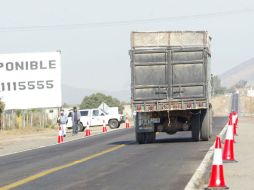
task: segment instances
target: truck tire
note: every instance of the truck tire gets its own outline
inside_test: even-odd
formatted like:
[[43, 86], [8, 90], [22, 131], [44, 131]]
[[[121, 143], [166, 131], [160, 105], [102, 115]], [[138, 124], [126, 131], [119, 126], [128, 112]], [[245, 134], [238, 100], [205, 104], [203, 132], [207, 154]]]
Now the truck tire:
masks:
[[138, 133], [136, 131], [136, 139], [137, 143], [141, 144], [145, 144], [154, 143], [156, 138], [156, 136], [155, 132]]
[[209, 114], [210, 124], [210, 139], [212, 137], [213, 131], [212, 133], [213, 129], [213, 112], [211, 108], [209, 109], [210, 111], [210, 116]]
[[108, 124], [111, 129], [115, 129], [119, 127], [120, 125], [119, 126], [119, 121], [116, 119], [113, 119], [109, 120]]
[[146, 136], [146, 143], [154, 143], [156, 138], [156, 133], [154, 132], [149, 132], [145, 134]]
[[191, 122], [192, 132], [192, 137], [193, 141], [199, 141], [200, 139], [200, 113], [195, 113], [192, 118]]
[[211, 116], [210, 112], [210, 109], [205, 109], [207, 110], [202, 110], [201, 113], [201, 135], [200, 135], [202, 140], [207, 141], [210, 139], [211, 135], [211, 121], [210, 114]]
[[136, 131], [136, 142], [139, 144], [145, 144], [145, 133], [137, 133]]

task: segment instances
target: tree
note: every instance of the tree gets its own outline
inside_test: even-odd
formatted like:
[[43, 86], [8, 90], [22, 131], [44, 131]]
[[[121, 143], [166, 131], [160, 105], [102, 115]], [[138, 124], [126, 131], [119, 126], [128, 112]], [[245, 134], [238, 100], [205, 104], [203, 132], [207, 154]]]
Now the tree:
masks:
[[234, 86], [234, 87], [239, 88], [243, 88], [247, 85], [247, 81], [245, 80], [239, 80]]
[[89, 96], [84, 97], [84, 98], [80, 105], [80, 109], [87, 109], [98, 108], [102, 102], [106, 103], [108, 106], [113, 107], [118, 107], [120, 112], [122, 112], [124, 107], [118, 99], [111, 97], [113, 96], [108, 96], [102, 93], [96, 93]]
[[1, 98], [0, 100], [0, 114], [2, 114], [4, 110], [5, 106], [4, 102], [1, 101]]
[[1, 127], [2, 123], [2, 114], [5, 108], [5, 106], [4, 102], [1, 101], [1, 98], [0, 101], [0, 129], [2, 126]]
[[70, 105], [64, 102], [62, 106], [63, 108], [67, 108], [71, 106]]
[[221, 85], [221, 81], [219, 77], [215, 75], [216, 76], [212, 76], [212, 83], [211, 81], [212, 85], [213, 93], [215, 95], [220, 94], [224, 94], [226, 90], [226, 88], [222, 86]]

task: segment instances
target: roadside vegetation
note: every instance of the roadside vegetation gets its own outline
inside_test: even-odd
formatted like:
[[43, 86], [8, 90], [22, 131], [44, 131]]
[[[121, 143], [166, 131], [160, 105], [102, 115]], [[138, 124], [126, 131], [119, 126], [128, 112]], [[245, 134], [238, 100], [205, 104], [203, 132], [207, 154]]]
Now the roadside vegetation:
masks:
[[214, 96], [218, 95], [223, 94], [227, 91], [226, 87], [224, 87], [221, 85], [221, 81], [219, 77], [215, 75], [216, 76], [212, 76], [212, 83], [211, 81], [212, 85], [211, 83], [212, 87], [212, 96]]
[[35, 131], [42, 130], [40, 129], [47, 128], [55, 128], [56, 126], [56, 119], [50, 120], [52, 119], [49, 119], [47, 114], [46, 114], [44, 109], [30, 109], [28, 110], [8, 110], [4, 112], [2, 112], [1, 117], [1, 129], [4, 130], [11, 130], [16, 129], [27, 130], [30, 128], [35, 128]]
[[1, 101], [1, 98], [0, 101], [0, 129], [2, 129], [2, 122], [3, 114], [5, 106], [4, 102]]
[[[36, 109], [18, 110], [20, 109], [12, 110], [4, 110], [5, 106], [4, 101], [3, 103], [0, 98], [0, 127], [1, 131], [8, 131], [12, 130], [13, 132], [18, 130], [22, 131], [26, 133], [25, 131], [41, 131], [47, 129], [56, 129], [57, 125], [56, 121], [57, 119], [57, 114], [49, 118], [50, 113], [46, 113], [46, 109]], [[84, 97], [84, 98], [80, 105], [74, 105], [81, 109], [85, 109], [98, 108], [102, 102], [106, 103], [109, 107], [118, 107], [121, 114], [124, 108], [124, 103], [120, 101], [116, 98], [111, 97], [113, 96], [108, 96], [102, 93], [96, 93], [89, 96]], [[64, 103], [63, 107], [67, 108], [73, 106], [68, 104]], [[53, 110], [56, 111], [57, 108]]]
[[227, 88], [221, 85], [221, 81], [219, 77], [215, 75], [215, 76], [212, 77], [212, 83], [211, 81], [212, 89], [212, 96], [222, 95], [226, 93], [232, 93], [239, 89], [243, 89], [247, 87], [247, 81], [245, 80], [240, 80], [235, 84], [229, 88]]
[[98, 108], [102, 102], [106, 103], [108, 106], [113, 107], [118, 107], [120, 114], [123, 111], [124, 107], [122, 101], [121, 103], [118, 99], [111, 97], [113, 96], [108, 96], [102, 93], [96, 93], [89, 96], [84, 97], [84, 98], [80, 105], [80, 109], [87, 109]]

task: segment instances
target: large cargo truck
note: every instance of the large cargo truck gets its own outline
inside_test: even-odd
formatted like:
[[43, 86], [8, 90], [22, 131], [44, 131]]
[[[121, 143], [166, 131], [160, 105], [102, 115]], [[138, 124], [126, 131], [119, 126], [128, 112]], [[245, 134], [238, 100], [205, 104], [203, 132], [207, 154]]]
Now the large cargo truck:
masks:
[[129, 52], [131, 60], [131, 104], [135, 119], [136, 140], [139, 144], [152, 143], [156, 140], [156, 132], [165, 132], [169, 134], [173, 134], [179, 131], [191, 131], [193, 140], [196, 141], [202, 140], [209, 141], [212, 131], [212, 107], [210, 103], [211, 94], [210, 53], [210, 46], [211, 38], [206, 31], [169, 31], [165, 32], [131, 32], [131, 49]]

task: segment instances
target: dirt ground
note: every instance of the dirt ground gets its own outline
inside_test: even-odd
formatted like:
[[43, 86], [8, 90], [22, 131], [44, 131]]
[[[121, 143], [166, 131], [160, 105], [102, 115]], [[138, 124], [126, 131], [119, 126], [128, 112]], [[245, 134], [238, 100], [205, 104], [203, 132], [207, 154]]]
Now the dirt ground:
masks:
[[[27, 129], [19, 129], [3, 131], [0, 131], [0, 156], [2, 156], [14, 153], [43, 147], [48, 146], [56, 145], [57, 143], [58, 131], [57, 129], [29, 128], [25, 128]], [[72, 132], [70, 128], [67, 132], [65, 139], [64, 137], [64, 142], [72, 141], [73, 140], [80, 139], [85, 137], [85, 132], [79, 132], [78, 135], [72, 135]], [[94, 127], [90, 127], [91, 132], [91, 136], [101, 134], [102, 132], [102, 126], [96, 126]], [[111, 129], [107, 126], [107, 131], [109, 132], [125, 128], [125, 124], [124, 123], [117, 129]]]
[[240, 111], [242, 116], [254, 116], [254, 97], [242, 96], [240, 96]]
[[24, 129], [19, 129], [5, 130], [1, 130], [0, 133], [0, 146], [1, 148], [1, 144], [9, 143], [11, 144], [15, 142], [22, 141], [28, 139], [32, 140], [33, 139], [41, 138], [44, 136], [46, 136], [51, 137], [56, 135], [57, 131], [57, 129], [43, 128], [26, 128]]
[[213, 110], [213, 115], [216, 116], [227, 116], [230, 112], [231, 100], [231, 96], [229, 95], [219, 95], [221, 96], [217, 96], [213, 97], [211, 101]]

